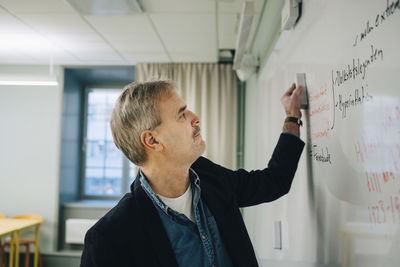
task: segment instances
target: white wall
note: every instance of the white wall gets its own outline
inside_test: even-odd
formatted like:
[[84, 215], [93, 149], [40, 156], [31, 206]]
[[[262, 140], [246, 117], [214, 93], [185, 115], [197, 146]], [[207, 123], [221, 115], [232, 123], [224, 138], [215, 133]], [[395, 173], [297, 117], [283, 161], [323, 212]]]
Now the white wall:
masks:
[[[40, 243], [42, 252], [55, 251], [58, 210], [58, 195], [60, 144], [63, 78], [62, 68], [56, 68], [55, 73], [50, 77], [57, 77], [59, 86], [0, 86], [0, 212], [10, 216], [20, 214], [33, 213], [43, 216], [44, 221], [40, 234]], [[4, 66], [0, 67], [0, 75], [11, 75], [15, 78], [30, 76], [46, 76], [50, 73], [47, 66]]]

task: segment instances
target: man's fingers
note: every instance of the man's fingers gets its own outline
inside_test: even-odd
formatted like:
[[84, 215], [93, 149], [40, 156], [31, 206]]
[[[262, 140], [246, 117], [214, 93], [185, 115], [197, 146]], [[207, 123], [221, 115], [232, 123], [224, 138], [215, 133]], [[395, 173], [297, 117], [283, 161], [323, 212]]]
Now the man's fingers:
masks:
[[301, 94], [303, 88], [300, 84], [299, 87], [298, 85], [295, 91], [296, 94], [299, 95]]
[[285, 92], [285, 96], [286, 95], [290, 96], [292, 94], [296, 87], [295, 83], [292, 83], [291, 87]]

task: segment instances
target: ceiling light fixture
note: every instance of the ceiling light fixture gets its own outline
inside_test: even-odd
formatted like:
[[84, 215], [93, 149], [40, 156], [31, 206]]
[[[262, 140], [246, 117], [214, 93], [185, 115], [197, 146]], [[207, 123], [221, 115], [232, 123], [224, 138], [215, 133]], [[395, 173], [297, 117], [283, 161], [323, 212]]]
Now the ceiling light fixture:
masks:
[[33, 86], [57, 86], [59, 82], [55, 81], [23, 81], [11, 80], [7, 80], [5, 81], [0, 81], [0, 85], [12, 85]]
[[96, 16], [107, 15], [124, 15], [139, 14], [144, 12], [142, 4], [142, 0], [82, 0], [67, 0], [76, 11], [82, 15], [87, 16], [92, 15]]
[[58, 82], [55, 76], [43, 75], [31, 75], [27, 74], [9, 75], [5, 74], [5, 75], [1, 74], [3, 75], [0, 75], [0, 85], [19, 86], [57, 86]]

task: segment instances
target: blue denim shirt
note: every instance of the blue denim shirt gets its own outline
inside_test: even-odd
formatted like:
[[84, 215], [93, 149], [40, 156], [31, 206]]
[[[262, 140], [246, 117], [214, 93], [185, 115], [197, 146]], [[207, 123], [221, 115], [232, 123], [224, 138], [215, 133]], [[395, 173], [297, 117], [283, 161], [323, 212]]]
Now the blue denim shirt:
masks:
[[152, 201], [158, 212], [166, 231], [179, 266], [204, 267], [204, 266], [227, 267], [232, 266], [231, 261], [222, 240], [215, 220], [208, 208], [202, 201], [200, 197], [201, 190], [200, 187], [200, 179], [191, 168], [189, 174], [191, 184], [193, 199], [193, 207], [195, 216], [196, 224], [189, 220], [185, 215], [173, 210], [164, 204], [162, 200], [155, 194], [141, 170], [140, 171], [140, 181], [143, 188]]

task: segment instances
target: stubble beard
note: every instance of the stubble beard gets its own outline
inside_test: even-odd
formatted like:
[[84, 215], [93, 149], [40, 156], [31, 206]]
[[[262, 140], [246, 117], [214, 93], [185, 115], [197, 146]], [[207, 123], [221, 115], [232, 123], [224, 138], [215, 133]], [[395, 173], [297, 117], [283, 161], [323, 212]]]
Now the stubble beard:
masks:
[[[200, 127], [196, 125], [195, 130], [193, 133], [193, 141], [196, 147], [195, 146], [195, 150], [197, 158], [201, 156], [204, 152], [206, 147], [205, 141], [203, 140], [201, 135], [197, 135], [200, 134]], [[196, 143], [198, 142], [197, 138], [200, 138], [200, 143]]]
[[[196, 152], [196, 157], [197, 157], [196, 159], [201, 156], [205, 151], [206, 147], [205, 141], [203, 140], [201, 136], [197, 136], [202, 140], [197, 140], [197, 143], [195, 139], [194, 141], [195, 146], [194, 149], [195, 154]], [[195, 138], [197, 138], [196, 136]]]
[[200, 155], [198, 156], [200, 156], [205, 152], [206, 146], [205, 142], [202, 138], [201, 143]]

